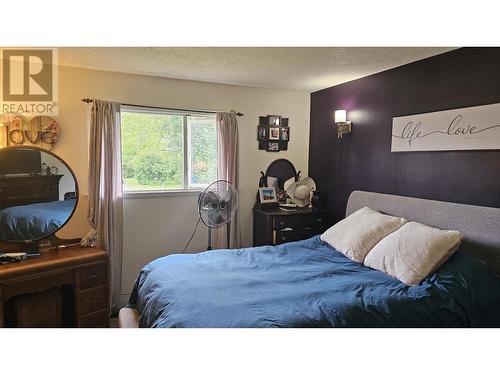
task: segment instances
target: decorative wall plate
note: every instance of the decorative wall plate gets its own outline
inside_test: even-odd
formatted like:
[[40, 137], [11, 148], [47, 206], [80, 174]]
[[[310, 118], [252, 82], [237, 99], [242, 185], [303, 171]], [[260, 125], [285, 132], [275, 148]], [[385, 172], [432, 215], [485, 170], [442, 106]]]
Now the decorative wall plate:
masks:
[[34, 144], [38, 142], [40, 138], [41, 130], [42, 126], [40, 116], [38, 116], [29, 121], [25, 127], [25, 131], [24, 132], [27, 139], [31, 144]]
[[36, 121], [41, 121], [41, 142], [48, 145], [51, 147], [58, 141], [60, 130], [59, 124], [53, 119], [47, 116], [37, 116], [41, 119]]
[[41, 133], [41, 142], [52, 147], [56, 142], [57, 140], [52, 132], [47, 131]]
[[24, 135], [17, 133], [23, 131], [25, 121], [24, 121], [23, 117], [16, 114], [10, 113], [7, 113], [0, 115], [0, 134], [0, 147], [5, 147], [5, 146], [22, 144], [24, 140]]
[[22, 131], [23, 130], [16, 129], [9, 131], [9, 137], [10, 141], [14, 144], [22, 144], [24, 141], [24, 135]]
[[40, 131], [25, 130], [24, 133], [27, 139], [30, 143], [35, 144], [38, 140], [40, 135]]
[[37, 116], [28, 121], [20, 115], [10, 113], [0, 114], [0, 147], [12, 145], [33, 145], [44, 149], [51, 150], [58, 140], [60, 133], [60, 126], [53, 118], [46, 116]]
[[15, 130], [13, 129], [21, 130], [23, 127], [23, 120], [20, 116], [13, 114], [2, 114], [0, 117], [0, 121], [4, 126], [8, 126], [10, 130]]

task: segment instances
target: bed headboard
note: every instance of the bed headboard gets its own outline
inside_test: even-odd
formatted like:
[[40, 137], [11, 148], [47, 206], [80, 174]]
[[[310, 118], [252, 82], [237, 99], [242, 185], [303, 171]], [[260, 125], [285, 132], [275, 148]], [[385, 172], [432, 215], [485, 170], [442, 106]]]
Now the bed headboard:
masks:
[[442, 229], [451, 229], [460, 231], [464, 236], [464, 243], [463, 250], [483, 260], [500, 275], [500, 208], [485, 207], [438, 201], [378, 193], [361, 191], [353, 191], [348, 199], [346, 211], [346, 216], [365, 206], [384, 213], [405, 218], [411, 221], [417, 221], [427, 225]]

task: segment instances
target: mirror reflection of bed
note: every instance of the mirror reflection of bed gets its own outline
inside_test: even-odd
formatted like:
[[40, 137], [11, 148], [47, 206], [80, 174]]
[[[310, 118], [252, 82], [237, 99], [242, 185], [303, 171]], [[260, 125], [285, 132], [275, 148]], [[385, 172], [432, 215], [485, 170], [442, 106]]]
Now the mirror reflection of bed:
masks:
[[63, 161], [53, 154], [41, 149], [22, 146], [24, 147], [9, 147], [0, 151], [0, 240], [22, 242], [35, 241], [53, 234], [67, 222], [71, 216], [77, 203], [77, 186], [73, 175]]

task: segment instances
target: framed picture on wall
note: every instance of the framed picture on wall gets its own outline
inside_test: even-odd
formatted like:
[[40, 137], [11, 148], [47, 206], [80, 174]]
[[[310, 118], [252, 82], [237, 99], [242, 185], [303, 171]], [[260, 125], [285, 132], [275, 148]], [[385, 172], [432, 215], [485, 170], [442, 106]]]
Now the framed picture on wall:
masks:
[[267, 116], [259, 116], [259, 126], [267, 126], [269, 125]]
[[269, 127], [269, 140], [279, 140], [280, 138], [280, 128], [278, 127]]
[[285, 117], [281, 117], [280, 115], [268, 115], [266, 116], [259, 116], [259, 122], [257, 126], [257, 133], [258, 149], [272, 152], [286, 151], [288, 148], [288, 143], [290, 138], [289, 119]]
[[267, 151], [278, 151], [280, 150], [279, 146], [279, 142], [269, 142], [268, 144]]
[[280, 124], [281, 116], [275, 115], [269, 115], [268, 118], [268, 125], [273, 126], [279, 126]]
[[289, 141], [289, 130], [291, 130], [287, 127], [285, 128], [281, 128], [280, 131], [280, 140], [283, 141]]
[[257, 139], [260, 140], [267, 140], [268, 138], [267, 134], [268, 128], [267, 126], [258, 126], [257, 129]]

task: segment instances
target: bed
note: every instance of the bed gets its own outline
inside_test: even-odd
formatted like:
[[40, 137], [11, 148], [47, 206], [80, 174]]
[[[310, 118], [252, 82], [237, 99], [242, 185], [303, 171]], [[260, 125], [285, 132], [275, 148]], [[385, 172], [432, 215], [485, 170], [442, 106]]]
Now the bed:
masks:
[[442, 266], [417, 286], [408, 286], [389, 276], [350, 260], [324, 242], [317, 236], [307, 240], [275, 246], [267, 246], [235, 250], [219, 250], [194, 254], [177, 254], [157, 259], [144, 267], [139, 274], [127, 308], [120, 311], [120, 326], [161, 327], [500, 327], [500, 281], [496, 274], [500, 269], [500, 209], [427, 200], [376, 193], [355, 191], [348, 200], [346, 216], [365, 206], [389, 214], [403, 217], [439, 228], [451, 228], [461, 231], [465, 238], [459, 250]]
[[67, 221], [73, 210], [76, 202], [75, 198], [63, 201], [55, 201], [18, 206], [9, 207], [0, 211], [0, 237], [4, 240], [21, 241], [27, 238], [35, 239], [44, 237], [49, 233], [53, 233]]

